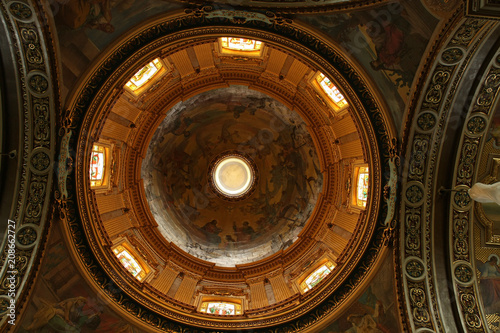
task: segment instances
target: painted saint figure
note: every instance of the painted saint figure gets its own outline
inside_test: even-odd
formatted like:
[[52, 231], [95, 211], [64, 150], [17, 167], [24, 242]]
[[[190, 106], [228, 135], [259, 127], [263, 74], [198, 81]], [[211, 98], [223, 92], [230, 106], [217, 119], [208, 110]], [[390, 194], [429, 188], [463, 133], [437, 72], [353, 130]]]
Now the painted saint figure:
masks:
[[101, 320], [98, 313], [87, 313], [83, 309], [87, 301], [85, 297], [74, 297], [55, 304], [51, 304], [42, 300], [45, 305], [35, 313], [32, 323], [23, 330], [30, 332], [65, 332], [75, 333], [80, 332], [84, 329], [88, 331], [95, 331], [98, 327]]
[[254, 239], [256, 235], [255, 231], [248, 221], [244, 221], [242, 226], [238, 228], [235, 222], [233, 224], [233, 229], [235, 233], [238, 242], [248, 242]]
[[215, 219], [207, 223], [202, 227], [200, 229], [204, 234], [208, 241], [215, 244], [220, 244], [221, 242], [221, 238], [218, 234], [222, 231], [222, 229], [218, 227], [217, 219], [216, 221]]
[[491, 254], [486, 262], [478, 265], [478, 269], [481, 273], [479, 286], [484, 306], [486, 313], [497, 313], [500, 308], [500, 269], [499, 265], [500, 259], [496, 254]]

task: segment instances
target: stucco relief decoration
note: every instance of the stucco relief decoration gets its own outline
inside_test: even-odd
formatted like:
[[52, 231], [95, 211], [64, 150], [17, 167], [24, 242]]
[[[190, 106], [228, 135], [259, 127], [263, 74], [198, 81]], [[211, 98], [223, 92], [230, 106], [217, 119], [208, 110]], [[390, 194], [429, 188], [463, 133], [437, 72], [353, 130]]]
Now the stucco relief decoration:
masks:
[[451, 65], [455, 64], [463, 58], [464, 52], [461, 48], [455, 47], [448, 49], [444, 51], [442, 55], [442, 59], [445, 64]]
[[[423, 136], [427, 138], [427, 152], [420, 162], [415, 156], [415, 148], [411, 154], [407, 180], [407, 188], [416, 181], [422, 181], [425, 189], [422, 200], [416, 206], [409, 199], [403, 215], [405, 219], [403, 238], [401, 244], [405, 248], [407, 256], [418, 256], [425, 263], [427, 276], [432, 276], [433, 272], [432, 261], [432, 253], [425, 256], [423, 250], [432, 251], [432, 245], [429, 241], [429, 234], [433, 227], [427, 220], [422, 219], [423, 226], [418, 223], [408, 223], [416, 220], [415, 212], [419, 212], [423, 216], [431, 213], [433, 205], [433, 184], [428, 181], [434, 178], [437, 148], [442, 134], [440, 126], [426, 126], [423, 117], [436, 112], [437, 119], [436, 123], [442, 122], [448, 115], [450, 111], [449, 96], [452, 96], [462, 75], [458, 68], [464, 68], [463, 60], [476, 50], [473, 43], [481, 34], [486, 21], [471, 19], [462, 22], [446, 44], [439, 60], [435, 62], [428, 76], [425, 89], [424, 99], [416, 108], [416, 112], [420, 112], [421, 116], [414, 119], [415, 127], [410, 131], [412, 136], [411, 144], [419, 146]], [[474, 166], [474, 159], [479, 141], [472, 137], [469, 143], [464, 147], [465, 151], [461, 152], [460, 156], [473, 156], [462, 160], [462, 185], [451, 192], [451, 202], [454, 207], [452, 214], [455, 227], [453, 231], [454, 239], [451, 243], [455, 258], [462, 260], [470, 260], [468, 253], [468, 216], [466, 211], [472, 207], [472, 201], [467, 192], [471, 177]], [[437, 329], [441, 324], [441, 319], [437, 309], [434, 304], [436, 295], [433, 283], [425, 281], [418, 286], [425, 296], [429, 294], [431, 305], [419, 302], [412, 298], [412, 290], [410, 286], [405, 293], [409, 296], [408, 311], [413, 314], [412, 322], [412, 328], [417, 329], [428, 319], [429, 329]], [[469, 279], [469, 273], [463, 261], [462, 265], [453, 267], [456, 281], [462, 283]], [[477, 119], [470, 122], [469, 133], [476, 136], [483, 132], [482, 119]], [[468, 305], [460, 310], [472, 326], [477, 328], [476, 316], [465, 315], [470, 310], [477, 311], [477, 307]], [[411, 280], [412, 276], [411, 266], [406, 266], [406, 281]], [[432, 312], [428, 311], [429, 307], [433, 308]]]
[[23, 3], [18, 2], [14, 2], [10, 4], [9, 9], [9, 10], [13, 16], [14, 15], [17, 19], [24, 20], [31, 18], [32, 14], [30, 7]]
[[[46, 189], [51, 187], [52, 173], [48, 172], [53, 162], [55, 147], [55, 137], [53, 131], [45, 122], [55, 122], [54, 105], [56, 99], [53, 87], [48, 84], [54, 74], [46, 63], [47, 51], [52, 49], [46, 38], [47, 27], [42, 24], [35, 15], [32, 2], [4, 1], [0, 4], [3, 25], [8, 33], [6, 37], [6, 53], [12, 54], [17, 78], [15, 82], [18, 86], [13, 86], [11, 91], [16, 91], [19, 105], [19, 135], [24, 139], [18, 150], [19, 164], [15, 182], [17, 187], [12, 194], [13, 198], [12, 213], [7, 215], [9, 219], [16, 222], [18, 228], [17, 243], [25, 249], [17, 249], [15, 256], [16, 281], [8, 280], [7, 270], [3, 270], [0, 280], [0, 294], [7, 295], [12, 281], [16, 289], [16, 306], [21, 309], [29, 293], [29, 284], [28, 275], [32, 270], [36, 270], [39, 264], [39, 250], [44, 246], [42, 233], [36, 231], [34, 226], [21, 227], [26, 224], [37, 225], [38, 230], [44, 230], [47, 217], [50, 193]], [[32, 101], [44, 94], [46, 110], [38, 110]], [[3, 325], [7, 324], [6, 308], [2, 305], [0, 312]], [[6, 263], [7, 248], [2, 248], [2, 263]], [[0, 330], [4, 332], [5, 326], [0, 326]]]
[[422, 113], [419, 117], [417, 123], [419, 127], [422, 131], [427, 131], [433, 129], [436, 123], [436, 117], [433, 113], [429, 112], [425, 113]]

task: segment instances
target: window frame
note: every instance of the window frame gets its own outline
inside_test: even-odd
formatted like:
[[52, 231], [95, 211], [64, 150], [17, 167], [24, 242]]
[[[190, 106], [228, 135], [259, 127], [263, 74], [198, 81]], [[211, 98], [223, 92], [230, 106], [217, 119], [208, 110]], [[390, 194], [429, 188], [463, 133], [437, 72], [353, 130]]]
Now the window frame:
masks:
[[[370, 167], [366, 164], [354, 164], [353, 169], [351, 180], [352, 184], [351, 187], [350, 206], [357, 209], [361, 210], [365, 210], [368, 204], [369, 197], [370, 193]], [[368, 178], [367, 193], [367, 197], [365, 201], [364, 200], [365, 205], [359, 205], [358, 192], [358, 187], [360, 174], [363, 169], [367, 169]]]
[[[224, 36], [217, 39], [218, 50], [220, 55], [227, 56], [235, 56], [255, 58], [262, 58], [265, 50], [266, 46], [265, 42], [251, 38], [234, 36]], [[248, 51], [242, 50], [235, 50], [222, 47], [222, 38], [243, 38], [253, 40], [259, 42], [261, 42], [261, 46], [259, 50]]]
[[[296, 281], [299, 290], [303, 294], [310, 291], [324, 280], [328, 275], [332, 274], [337, 266], [335, 260], [334, 260], [328, 256], [324, 256], [326, 257], [321, 258], [314, 263], [309, 266], [312, 268], [307, 269]], [[331, 271], [326, 275], [315, 285], [311, 287], [305, 282], [323, 266], [328, 266], [326, 267]]]
[[[198, 312], [212, 316], [223, 316], [232, 317], [243, 316], [245, 309], [245, 301], [243, 296], [241, 297], [236, 296], [232, 297], [228, 297], [213, 295], [208, 295], [200, 295], [198, 299], [198, 303], [197, 310]], [[226, 303], [235, 305], [235, 315], [213, 314], [209, 312], [204, 311], [203, 312], [204, 304], [207, 304], [206, 310], [208, 311], [208, 303]], [[239, 307], [239, 310], [236, 309]]]
[[[151, 268], [147, 263], [139, 254], [135, 248], [131, 245], [129, 241], [125, 239], [122, 239], [114, 245], [113, 245], [111, 249], [116, 258], [125, 271], [140, 282], [142, 283], [146, 282], [153, 272]], [[123, 265], [118, 257], [118, 254], [114, 251], [120, 248], [122, 248], [128, 252], [130, 256], [134, 259], [141, 268], [144, 274], [141, 278], [138, 278], [137, 275], [135, 276]]]
[[[108, 190], [111, 186], [111, 171], [113, 163], [112, 156], [112, 145], [106, 143], [100, 142], [93, 142], [92, 148], [89, 160], [89, 179], [90, 189], [98, 191], [101, 190]], [[93, 185], [93, 181], [90, 175], [92, 162], [91, 164], [92, 154], [95, 150], [95, 147], [102, 148], [104, 152], [103, 174], [101, 182], [99, 185]]]
[[[309, 82], [312, 87], [319, 96], [323, 98], [326, 103], [336, 114], [340, 115], [347, 111], [349, 107], [349, 103], [343, 92], [339, 89], [339, 85], [333, 80], [328, 76], [320, 71], [316, 71], [313, 75]], [[318, 77], [322, 75], [333, 83], [335, 87], [342, 96], [345, 101], [345, 105], [340, 106], [331, 98], [318, 81]]]
[[[202, 300], [200, 304], [199, 311], [210, 315], [214, 315], [233, 316], [239, 316], [243, 314], [242, 304], [232, 301], [216, 299], [212, 300]], [[212, 303], [230, 304], [234, 306], [234, 314], [220, 314], [212, 313], [208, 312], [208, 306]], [[205, 303], [206, 305], [206, 311], [204, 311]]]
[[[125, 82], [124, 86], [124, 90], [130, 95], [134, 98], [136, 98], [141, 95], [148, 90], [165, 75], [171, 72], [172, 68], [167, 61], [160, 57], [156, 57], [150, 61], [133, 73], [129, 79]], [[161, 68], [159, 68], [157, 72], [152, 76], [144, 83], [136, 89], [132, 89], [127, 85], [137, 73], [147, 66], [157, 60], [161, 64]]]

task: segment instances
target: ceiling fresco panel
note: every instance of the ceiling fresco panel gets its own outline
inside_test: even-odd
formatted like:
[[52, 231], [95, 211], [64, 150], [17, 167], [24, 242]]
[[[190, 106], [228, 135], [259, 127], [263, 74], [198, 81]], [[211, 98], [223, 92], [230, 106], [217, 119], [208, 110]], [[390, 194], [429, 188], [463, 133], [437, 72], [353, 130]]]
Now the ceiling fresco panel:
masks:
[[413, 92], [412, 88], [421, 60], [431, 36], [439, 21], [431, 14], [425, 8], [419, 1], [399, 1], [372, 8], [344, 13], [321, 14], [300, 16], [299, 20], [320, 30], [331, 38], [334, 42], [347, 56], [351, 57], [361, 64], [368, 75], [373, 79], [388, 105], [397, 128], [401, 128], [406, 106]]

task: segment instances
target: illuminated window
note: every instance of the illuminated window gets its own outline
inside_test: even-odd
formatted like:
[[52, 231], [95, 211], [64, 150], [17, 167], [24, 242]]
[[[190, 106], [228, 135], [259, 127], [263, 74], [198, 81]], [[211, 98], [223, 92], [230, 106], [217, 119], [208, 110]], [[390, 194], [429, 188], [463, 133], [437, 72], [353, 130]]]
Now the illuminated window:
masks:
[[338, 108], [343, 108], [343, 107], [348, 105], [348, 104], [344, 97], [337, 88], [331, 81], [329, 78], [324, 75], [325, 74], [320, 73], [316, 78], [316, 80], [322, 89], [335, 104]]
[[152, 61], [138, 71], [125, 85], [134, 92], [141, 88], [160, 72], [163, 66], [158, 58]]
[[136, 258], [123, 246], [120, 245], [113, 249], [113, 251], [122, 265], [126, 268], [127, 271], [140, 281], [142, 281], [146, 275], [146, 273], [142, 266], [138, 262]]
[[225, 49], [237, 51], [246, 51], [244, 52], [253, 51], [259, 51], [262, 47], [262, 42], [260, 41], [250, 39], [233, 37], [222, 37], [220, 39], [222, 48]]
[[304, 292], [308, 291], [309, 290], [315, 286], [320, 282], [333, 270], [334, 266], [330, 261], [327, 261], [327, 262], [318, 268], [312, 273], [301, 283], [301, 287]]
[[358, 170], [357, 174], [356, 195], [356, 205], [360, 207], [366, 207], [368, 190], [369, 180], [369, 172], [368, 167], [359, 167]]
[[91, 187], [103, 186], [105, 168], [106, 166], [106, 160], [105, 147], [98, 145], [94, 145], [91, 153], [90, 168], [90, 175]]
[[241, 308], [241, 304], [223, 301], [207, 301], [202, 303], [200, 310], [202, 312], [210, 314], [225, 315], [241, 315], [242, 313]]

